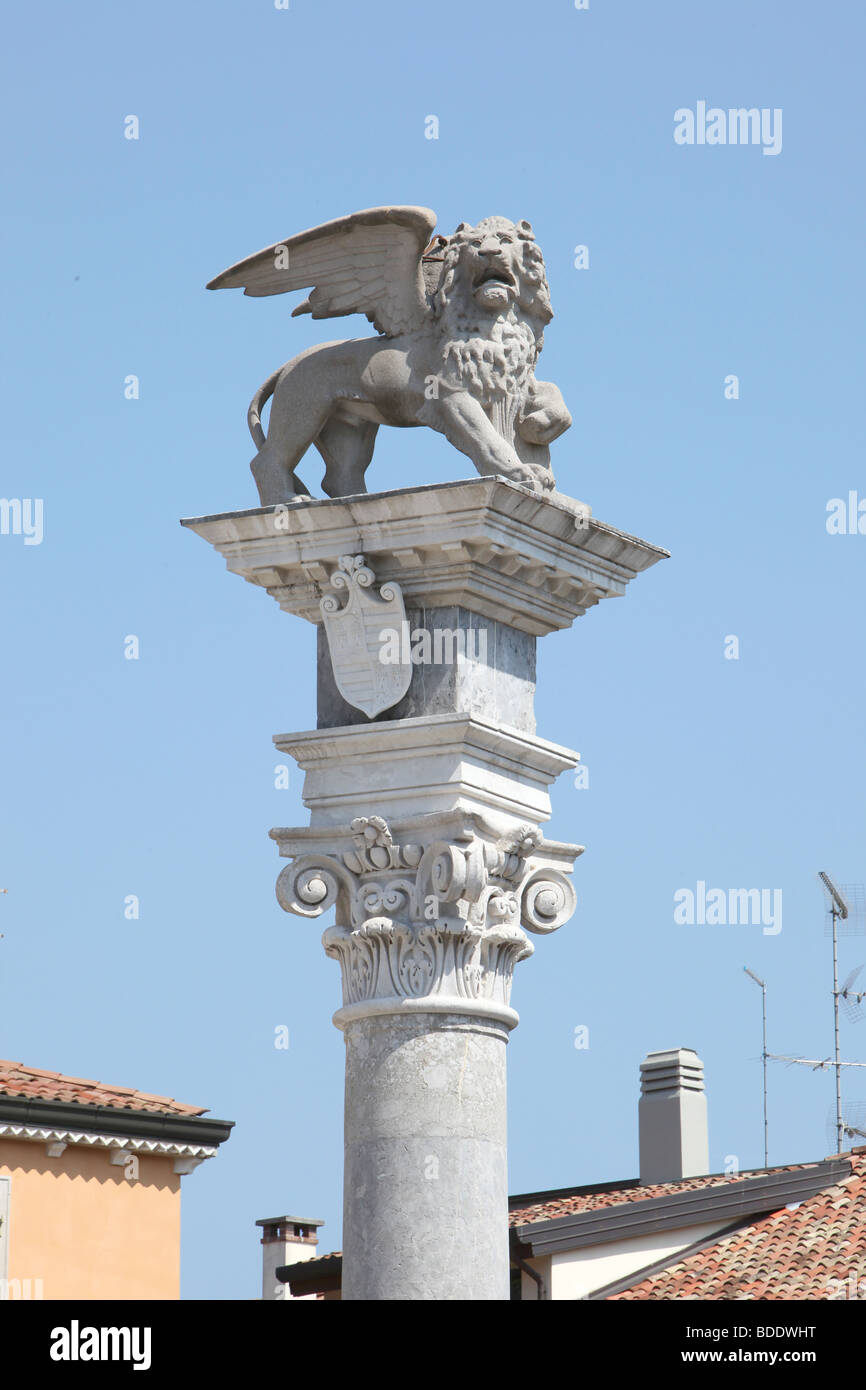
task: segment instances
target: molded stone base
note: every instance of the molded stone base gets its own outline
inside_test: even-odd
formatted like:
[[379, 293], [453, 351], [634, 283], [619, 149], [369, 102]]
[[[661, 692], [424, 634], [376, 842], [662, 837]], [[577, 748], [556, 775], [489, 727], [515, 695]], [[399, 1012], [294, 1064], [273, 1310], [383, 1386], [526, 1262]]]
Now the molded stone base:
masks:
[[311, 812], [311, 827], [345, 825], [354, 817], [374, 812], [389, 819], [426, 813], [460, 811], [498, 817], [503, 832], [528, 819], [537, 825], [551, 818], [549, 787], [559, 774], [577, 765], [578, 753], [518, 729], [456, 712], [398, 720], [385, 720], [274, 736], [276, 748], [295, 759], [305, 773], [303, 800]]

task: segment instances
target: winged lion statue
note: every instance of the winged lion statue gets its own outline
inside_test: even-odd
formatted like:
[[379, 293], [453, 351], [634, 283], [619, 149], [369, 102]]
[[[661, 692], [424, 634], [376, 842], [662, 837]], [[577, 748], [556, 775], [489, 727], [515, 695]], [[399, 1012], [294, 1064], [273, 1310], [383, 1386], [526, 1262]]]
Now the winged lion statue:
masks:
[[[242, 288], [247, 296], [262, 297], [304, 289], [312, 292], [292, 311], [318, 319], [364, 313], [379, 336], [329, 342], [309, 348], [272, 373], [255, 394], [248, 411], [249, 428], [258, 452], [250, 464], [263, 506], [287, 502], [309, 492], [295, 471], [309, 446], [314, 443], [326, 464], [322, 487], [331, 498], [366, 492], [364, 480], [379, 426], [430, 426], [470, 459], [480, 475], [500, 475], [541, 492], [555, 487], [547, 446], [572, 424], [559, 388], [534, 377], [545, 326], [553, 316], [542, 254], [529, 223], [495, 216], [472, 226], [462, 222], [451, 237], [433, 236], [437, 215], [422, 207], [396, 206], [364, 210], [323, 224], [272, 245], [230, 267], [210, 282], [208, 289]], [[272, 396], [267, 434], [262, 426], [262, 409]]]

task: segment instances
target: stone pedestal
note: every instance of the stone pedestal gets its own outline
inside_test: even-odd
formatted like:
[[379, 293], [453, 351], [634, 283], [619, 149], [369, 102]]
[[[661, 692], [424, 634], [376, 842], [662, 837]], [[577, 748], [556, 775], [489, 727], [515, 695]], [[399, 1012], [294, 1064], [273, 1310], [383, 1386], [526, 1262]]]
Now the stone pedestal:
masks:
[[[579, 756], [536, 735], [533, 707], [536, 637], [568, 625], [601, 599], [622, 594], [631, 578], [667, 553], [597, 522], [571, 500], [538, 496], [496, 477], [208, 517], [184, 523], [215, 545], [233, 571], [270, 592], [286, 611], [320, 624], [318, 729], [275, 736], [275, 744], [304, 770], [309, 826], [270, 831], [287, 863], [277, 879], [277, 897], [285, 910], [312, 919], [336, 909], [322, 940], [327, 954], [341, 963], [344, 1002], [333, 1018], [346, 1040], [343, 1298], [367, 1300], [508, 1299], [505, 1042], [519, 1019], [509, 1003], [514, 965], [534, 952], [530, 937], [558, 929], [575, 910], [570, 871], [582, 847], [545, 839], [540, 828], [550, 817], [549, 787]], [[383, 667], [385, 633], [401, 633], [397, 660]]]

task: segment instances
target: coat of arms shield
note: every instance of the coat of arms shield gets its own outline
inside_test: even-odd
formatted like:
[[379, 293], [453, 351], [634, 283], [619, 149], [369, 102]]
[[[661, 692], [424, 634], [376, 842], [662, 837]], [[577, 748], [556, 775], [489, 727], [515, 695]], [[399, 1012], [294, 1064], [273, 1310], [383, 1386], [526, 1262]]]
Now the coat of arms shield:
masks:
[[321, 598], [320, 604], [336, 685], [345, 700], [371, 718], [396, 704], [407, 693], [412, 675], [412, 661], [391, 662], [383, 660], [383, 633], [401, 633], [406, 619], [402, 589], [394, 582], [382, 585], [378, 595], [370, 590], [376, 576], [365, 563], [363, 555], [339, 556], [338, 567], [330, 578], [331, 587], [347, 592], [347, 603], [341, 609], [336, 593]]

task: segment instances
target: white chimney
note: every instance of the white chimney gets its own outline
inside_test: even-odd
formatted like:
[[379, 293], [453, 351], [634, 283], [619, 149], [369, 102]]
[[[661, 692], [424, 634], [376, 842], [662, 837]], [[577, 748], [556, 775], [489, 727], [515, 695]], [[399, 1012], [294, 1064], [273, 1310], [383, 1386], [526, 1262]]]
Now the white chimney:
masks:
[[639, 1106], [640, 1184], [647, 1185], [707, 1174], [709, 1167], [707, 1109], [703, 1078], [703, 1065], [694, 1050], [680, 1048], [649, 1053], [641, 1065], [641, 1095]]
[[262, 1299], [266, 1301], [279, 1301], [291, 1299], [289, 1288], [276, 1279], [276, 1269], [282, 1266], [314, 1258], [316, 1254], [318, 1242], [317, 1228], [325, 1224], [322, 1220], [284, 1216], [257, 1220], [256, 1225], [262, 1227]]

